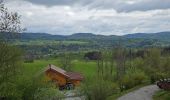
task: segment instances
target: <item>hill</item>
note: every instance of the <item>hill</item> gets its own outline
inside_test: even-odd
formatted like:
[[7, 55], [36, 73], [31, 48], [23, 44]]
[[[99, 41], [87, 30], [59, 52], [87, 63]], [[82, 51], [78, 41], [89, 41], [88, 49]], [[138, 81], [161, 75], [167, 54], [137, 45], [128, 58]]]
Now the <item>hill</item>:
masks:
[[133, 38], [137, 38], [150, 39], [154, 39], [163, 40], [167, 40], [168, 39], [169, 41], [170, 37], [170, 32], [160, 32], [158, 33], [139, 33], [124, 35], [123, 37], [131, 39]]
[[[112, 35], [108, 36], [102, 35], [98, 35], [91, 33], [77, 33], [70, 35], [53, 35], [45, 33], [22, 33], [19, 35], [20, 39], [20, 41], [26, 41], [26, 42], [38, 40], [39, 41], [45, 41], [43, 40], [50, 41], [73, 41], [87, 42], [91, 43], [88, 45], [94, 44], [92, 45], [105, 46], [103, 47], [113, 46], [117, 44], [119, 42], [125, 46], [130, 47], [141, 47], [158, 46], [169, 46], [170, 42], [170, 32], [160, 32], [156, 33], [139, 33], [129, 34], [121, 36]], [[10, 39], [10, 33], [4, 33], [6, 34], [0, 34]], [[77, 42], [73, 42], [75, 43]]]

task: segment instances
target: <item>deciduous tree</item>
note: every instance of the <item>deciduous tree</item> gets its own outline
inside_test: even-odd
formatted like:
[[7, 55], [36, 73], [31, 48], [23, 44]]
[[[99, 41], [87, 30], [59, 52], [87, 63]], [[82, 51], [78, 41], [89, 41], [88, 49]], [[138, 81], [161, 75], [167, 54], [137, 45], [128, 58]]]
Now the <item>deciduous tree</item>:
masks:
[[[17, 94], [16, 90], [15, 77], [17, 74], [19, 70], [20, 62], [20, 57], [21, 55], [19, 49], [13, 46], [10, 46], [6, 40], [6, 39], [1, 37], [0, 40], [0, 99], [5, 98], [9, 99], [10, 97], [14, 98], [16, 97], [17, 99], [16, 92]], [[11, 34], [20, 32], [21, 31], [20, 22], [20, 17], [17, 13], [8, 11], [8, 9], [4, 6], [3, 2], [0, 2], [0, 33], [3, 34], [11, 33]]]

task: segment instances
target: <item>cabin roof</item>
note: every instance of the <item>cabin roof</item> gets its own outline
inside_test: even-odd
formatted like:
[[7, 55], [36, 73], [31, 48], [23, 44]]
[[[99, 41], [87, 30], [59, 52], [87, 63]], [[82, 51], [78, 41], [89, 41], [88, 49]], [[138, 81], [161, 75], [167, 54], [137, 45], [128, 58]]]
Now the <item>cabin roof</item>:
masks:
[[66, 71], [62, 69], [61, 68], [51, 64], [50, 63], [47, 67], [49, 68], [47, 69], [52, 69], [56, 71], [64, 74]]
[[45, 71], [49, 70], [53, 70], [67, 77], [69, 77], [66, 73], [65, 75], [66, 71], [62, 69], [61, 68], [51, 64], [50, 64], [47, 66]]
[[45, 69], [45, 71], [49, 70], [53, 70], [59, 73], [72, 80], [82, 80], [83, 78], [83, 77], [80, 73], [74, 72], [67, 72], [59, 67], [55, 66], [56, 65], [49, 64]]
[[83, 76], [79, 73], [73, 72], [66, 72], [66, 73], [70, 78], [72, 80], [83, 80]]

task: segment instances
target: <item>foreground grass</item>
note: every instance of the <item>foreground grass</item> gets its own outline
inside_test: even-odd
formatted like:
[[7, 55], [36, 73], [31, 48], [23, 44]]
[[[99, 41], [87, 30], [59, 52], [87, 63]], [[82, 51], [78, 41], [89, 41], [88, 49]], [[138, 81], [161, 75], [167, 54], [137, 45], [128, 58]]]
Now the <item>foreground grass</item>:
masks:
[[153, 100], [170, 100], [170, 91], [166, 91], [162, 90], [160, 91], [159, 91], [153, 96]]

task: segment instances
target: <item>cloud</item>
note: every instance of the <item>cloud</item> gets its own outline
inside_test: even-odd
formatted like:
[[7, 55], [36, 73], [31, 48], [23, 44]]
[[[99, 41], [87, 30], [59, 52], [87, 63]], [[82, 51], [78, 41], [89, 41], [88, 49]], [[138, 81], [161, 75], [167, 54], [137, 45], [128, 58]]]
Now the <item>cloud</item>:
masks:
[[[6, 2], [6, 6], [12, 11], [15, 11], [22, 15], [22, 25], [26, 27], [28, 32], [38, 32], [45, 33], [43, 32], [54, 34], [65, 34], [63, 35], [81, 32], [91, 32], [97, 34], [101, 34], [108, 35], [112, 34], [116, 35], [120, 35], [137, 32], [151, 32], [166, 31], [170, 31], [170, 9], [160, 9], [145, 10], [146, 9], [142, 8], [143, 10], [131, 10], [132, 8], [128, 7], [128, 9], [124, 9], [127, 7], [124, 5], [130, 5], [145, 4], [141, 2], [147, 1], [145, 0], [115, 0], [115, 3], [113, 4], [111, 0], [106, 0], [106, 2], [101, 3], [102, 0], [95, 0], [91, 3], [90, 0], [83, 1], [85, 0], [79, 1], [73, 0], [76, 2], [64, 3], [67, 1], [57, 0], [51, 0], [53, 1], [53, 5], [47, 4], [46, 5], [45, 0], [41, 2], [38, 0], [33, 0], [37, 2], [35, 2], [19, 0], [8, 0], [8, 2]], [[112, 4], [113, 5], [115, 5], [115, 8], [112, 8]], [[148, 1], [153, 2], [152, 0], [147, 0], [148, 3]], [[153, 0], [158, 2], [160, 0]], [[161, 6], [157, 4], [158, 9], [158, 5], [161, 8]], [[60, 1], [63, 1], [59, 3], [58, 2]], [[126, 7], [123, 9], [121, 8]], [[51, 2], [46, 2], [49, 3]], [[117, 5], [120, 4], [122, 5]]]
[[[119, 12], [124, 12], [139, 11], [143, 11], [159, 9], [169, 9], [170, 7], [170, 0], [24, 0], [30, 2], [34, 4], [42, 5], [47, 6], [78, 6], [83, 7], [85, 6], [89, 8], [90, 9], [114, 9]], [[14, 1], [12, 0], [6, 0], [9, 1]], [[21, 0], [17, 0], [19, 1]]]

